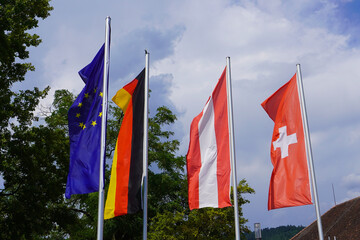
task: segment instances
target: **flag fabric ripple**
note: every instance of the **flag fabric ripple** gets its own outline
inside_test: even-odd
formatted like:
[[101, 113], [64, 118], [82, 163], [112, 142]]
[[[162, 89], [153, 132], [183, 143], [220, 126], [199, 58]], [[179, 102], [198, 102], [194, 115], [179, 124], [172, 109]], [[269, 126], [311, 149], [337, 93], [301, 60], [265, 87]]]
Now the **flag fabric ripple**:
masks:
[[72, 194], [84, 194], [98, 191], [99, 185], [100, 157], [101, 126], [102, 118], [103, 84], [104, 47], [104, 44], [94, 58], [91, 63], [78, 72], [84, 82], [85, 86], [68, 111], [68, 121], [70, 144], [70, 163], [65, 194], [66, 198], [70, 198]]
[[135, 213], [141, 209], [141, 184], [143, 172], [143, 149], [144, 127], [144, 105], [145, 95], [144, 91], [145, 83], [145, 68], [135, 79], [126, 85], [116, 93], [112, 100], [120, 107], [125, 114], [124, 115], [118, 136], [112, 164], [110, 183], [105, 206], [104, 215], [104, 219], [107, 219], [122, 215]]
[[187, 163], [188, 185], [188, 193], [189, 209], [195, 209], [207, 207], [221, 208], [231, 206], [230, 195], [230, 177], [231, 173], [229, 135], [228, 118], [228, 111], [226, 85], [226, 67], [215, 88], [201, 113], [193, 119], [190, 129], [190, 140], [188, 152], [186, 157]]
[[312, 204], [309, 176], [308, 165], [305, 146], [304, 133], [296, 75], [296, 73], [289, 81], [261, 104], [264, 109], [275, 124], [272, 137], [271, 148], [271, 160], [274, 167], [271, 177], [269, 190], [268, 203], [268, 210], [273, 209], [296, 206]]

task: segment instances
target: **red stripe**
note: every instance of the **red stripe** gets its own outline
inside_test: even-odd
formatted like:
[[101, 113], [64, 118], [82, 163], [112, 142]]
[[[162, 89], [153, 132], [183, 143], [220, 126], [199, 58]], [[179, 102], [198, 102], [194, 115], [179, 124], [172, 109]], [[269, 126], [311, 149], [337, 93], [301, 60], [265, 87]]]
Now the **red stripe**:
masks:
[[215, 120], [215, 131], [217, 147], [217, 174], [218, 196], [218, 203], [220, 208], [231, 206], [230, 198], [229, 194], [230, 186], [230, 176], [231, 172], [230, 161], [229, 131], [228, 122], [228, 109], [227, 102], [226, 79], [226, 68], [225, 68], [213, 93], [213, 103]]
[[135, 79], [134, 80], [124, 86], [123, 89], [125, 90], [132, 96], [134, 92], [137, 85], [138, 81], [139, 80]]
[[191, 124], [190, 131], [190, 138], [189, 149], [187, 155], [187, 166], [188, 188], [188, 196], [189, 206], [190, 210], [199, 208], [199, 176], [201, 165], [201, 160], [200, 147], [199, 136], [198, 125], [201, 118], [202, 118], [203, 113], [202, 111], [199, 115], [194, 118]]
[[132, 124], [133, 126], [133, 109], [132, 98], [129, 103], [125, 114], [122, 123], [119, 133], [118, 138], [118, 150], [117, 157], [118, 155], [117, 168], [117, 176], [115, 204], [115, 208], [114, 215], [117, 216], [127, 214], [128, 200], [128, 187], [130, 170], [131, 154]]

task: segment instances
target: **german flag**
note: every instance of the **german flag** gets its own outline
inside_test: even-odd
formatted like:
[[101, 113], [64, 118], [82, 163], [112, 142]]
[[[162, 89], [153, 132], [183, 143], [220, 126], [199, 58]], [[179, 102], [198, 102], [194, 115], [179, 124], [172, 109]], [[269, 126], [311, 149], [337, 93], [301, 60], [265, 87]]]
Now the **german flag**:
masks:
[[141, 185], [143, 170], [143, 151], [144, 121], [144, 102], [145, 98], [144, 89], [145, 68], [135, 79], [120, 89], [112, 99], [125, 113], [122, 122], [118, 136], [112, 164], [110, 183], [104, 213], [104, 219], [107, 219], [122, 215], [135, 213], [141, 209]]

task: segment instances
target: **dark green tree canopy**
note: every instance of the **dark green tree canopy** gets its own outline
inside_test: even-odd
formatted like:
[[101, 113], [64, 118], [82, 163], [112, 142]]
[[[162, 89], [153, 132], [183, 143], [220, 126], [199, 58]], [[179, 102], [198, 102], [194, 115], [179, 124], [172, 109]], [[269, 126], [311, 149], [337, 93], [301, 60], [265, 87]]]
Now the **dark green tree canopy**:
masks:
[[38, 46], [41, 41], [38, 35], [28, 33], [28, 31], [38, 26], [38, 19], [41, 18], [43, 19], [49, 16], [49, 11], [53, 9], [49, 4], [49, 0], [2, 0], [0, 6], [0, 74], [2, 83], [6, 85], [1, 87], [8, 89], [15, 82], [24, 80], [24, 76], [28, 70], [34, 70], [30, 63], [20, 63], [17, 61], [27, 59], [29, 56], [28, 47], [33, 46]]
[[[262, 239], [273, 240], [286, 240], [290, 239], [303, 229], [304, 229], [304, 226], [298, 226], [289, 225], [285, 226], [281, 226], [274, 228], [266, 228], [262, 229], [261, 233]], [[255, 240], [255, 234], [256, 233], [253, 232], [246, 234], [246, 239], [249, 240]]]
[[39, 45], [41, 41], [38, 35], [29, 33], [28, 31], [37, 27], [39, 18], [43, 19], [47, 17], [52, 8], [49, 4], [49, 0], [2, 0], [0, 4], [0, 78], [1, 82], [0, 89], [0, 129], [2, 134], [4, 129], [8, 127], [8, 123], [11, 118], [17, 118], [22, 123], [28, 123], [32, 118], [32, 112], [37, 104], [39, 98], [44, 96], [45, 92], [41, 91], [36, 88], [32, 91], [29, 90], [18, 93], [11, 92], [12, 83], [23, 81], [28, 70], [33, 71], [34, 67], [29, 63], [24, 62], [29, 56], [28, 47]]

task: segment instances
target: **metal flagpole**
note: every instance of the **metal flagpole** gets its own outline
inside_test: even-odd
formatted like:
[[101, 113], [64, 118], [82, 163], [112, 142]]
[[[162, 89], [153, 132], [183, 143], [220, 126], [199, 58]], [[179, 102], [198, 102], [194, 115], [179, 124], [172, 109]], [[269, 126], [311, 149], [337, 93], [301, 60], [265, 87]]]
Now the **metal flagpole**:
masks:
[[308, 125], [306, 107], [303, 88], [301, 71], [300, 66], [300, 64], [297, 64], [297, 84], [299, 92], [300, 104], [301, 108], [301, 112], [303, 120], [303, 126], [305, 134], [305, 138], [306, 152], [308, 158], [308, 162], [309, 166], [313, 192], [315, 208], [317, 217], [317, 222], [319, 237], [320, 240], [324, 240], [323, 233], [319, 204], [317, 189], [316, 180], [315, 178], [314, 167], [312, 156], [312, 151], [311, 146], [310, 135]]
[[101, 139], [100, 162], [99, 185], [98, 217], [97, 234], [97, 240], [103, 240], [103, 232], [104, 210], [104, 169], [106, 141], [106, 127], [107, 113], [108, 91], [109, 68], [110, 62], [110, 30], [111, 18], [108, 16], [106, 19], [105, 38], [104, 61], [103, 84], [103, 95], [102, 112], [101, 135]]
[[233, 115], [232, 94], [231, 78], [230, 63], [230, 57], [226, 57], [227, 63], [227, 67], [226, 79], [228, 107], [228, 117], [229, 127], [230, 149], [230, 154], [232, 173], [233, 190], [234, 200], [234, 206], [235, 228], [235, 234], [236, 240], [240, 240], [239, 218], [238, 213], [238, 209], [237, 188], [236, 165], [235, 158], [235, 146], [234, 148], [235, 142], [234, 134]]
[[333, 195], [335, 207], [337, 205], [336, 202], [335, 193], [334, 189], [334, 185], [332, 184]]
[[149, 53], [146, 49], [145, 52], [145, 93], [144, 110], [144, 129], [143, 150], [143, 203], [143, 239], [146, 240], [147, 238], [147, 206], [148, 184], [148, 103], [149, 81]]

